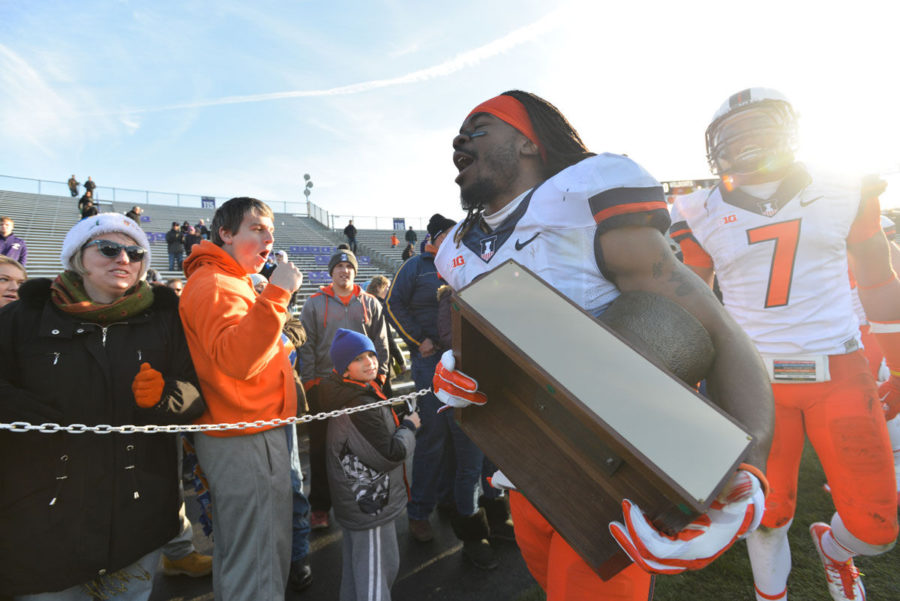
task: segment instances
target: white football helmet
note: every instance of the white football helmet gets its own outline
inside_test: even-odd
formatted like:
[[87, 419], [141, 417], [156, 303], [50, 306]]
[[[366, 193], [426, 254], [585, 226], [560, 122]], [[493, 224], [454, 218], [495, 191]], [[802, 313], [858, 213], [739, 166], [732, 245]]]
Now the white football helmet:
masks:
[[797, 117], [788, 99], [777, 90], [766, 88], [749, 88], [732, 95], [716, 112], [706, 132], [706, 143], [707, 157], [712, 173], [719, 175], [745, 175], [778, 171], [793, 162], [797, 135]]

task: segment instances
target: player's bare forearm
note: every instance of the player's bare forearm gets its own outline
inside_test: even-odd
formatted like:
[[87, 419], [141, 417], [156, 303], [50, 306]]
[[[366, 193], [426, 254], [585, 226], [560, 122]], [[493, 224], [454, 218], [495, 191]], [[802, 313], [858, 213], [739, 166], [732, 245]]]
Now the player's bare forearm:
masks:
[[680, 305], [700, 321], [710, 335], [716, 351], [716, 359], [707, 380], [707, 386], [715, 402], [744, 426], [755, 439], [748, 461], [764, 471], [770, 445], [774, 421], [774, 405], [771, 388], [763, 363], [750, 339], [716, 299], [709, 286], [674, 256], [660, 233], [652, 228], [637, 227], [616, 229], [602, 235], [600, 241], [605, 270], [612, 275], [614, 282], [621, 291], [641, 290], [661, 295]]
[[714, 285], [715, 273], [713, 269], [709, 267], [703, 267], [691, 265], [687, 267], [694, 273], [712, 289]]
[[900, 267], [900, 251], [895, 244], [888, 242], [883, 233], [880, 233], [859, 243], [847, 245], [851, 267], [858, 284], [859, 297], [869, 320], [883, 322], [900, 321], [900, 284], [894, 272]]

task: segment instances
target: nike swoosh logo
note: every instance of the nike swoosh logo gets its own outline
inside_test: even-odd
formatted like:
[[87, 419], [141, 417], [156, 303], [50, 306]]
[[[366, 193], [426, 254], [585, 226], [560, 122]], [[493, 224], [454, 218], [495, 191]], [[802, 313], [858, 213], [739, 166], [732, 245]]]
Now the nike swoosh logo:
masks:
[[807, 206], [815, 202], [819, 199], [823, 198], [823, 196], [820, 196], [807, 201], [800, 200], [800, 206], [803, 207]]
[[527, 240], [523, 243], [517, 239], [515, 246], [516, 251], [519, 251], [533, 241], [539, 236], [541, 232], [539, 232]]

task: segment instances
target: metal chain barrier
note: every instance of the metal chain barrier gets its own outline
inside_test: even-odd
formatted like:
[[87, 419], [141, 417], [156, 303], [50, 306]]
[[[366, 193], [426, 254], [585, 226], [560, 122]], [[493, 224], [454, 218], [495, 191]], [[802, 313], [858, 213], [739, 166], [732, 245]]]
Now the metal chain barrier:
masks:
[[221, 431], [240, 430], [250, 428], [261, 428], [323, 420], [389, 405], [404, 403], [411, 407], [415, 407], [417, 398], [429, 393], [431, 389], [426, 388], [412, 393], [353, 407], [297, 417], [283, 418], [245, 422], [209, 424], [167, 425], [126, 425], [116, 426], [105, 424], [90, 426], [83, 424], [72, 424], [64, 426], [55, 423], [33, 424], [25, 422], [0, 423], [0, 429], [18, 433], [27, 432], [54, 433], [63, 432], [73, 434], [79, 434], [89, 432], [97, 434], [119, 433], [124, 434], [142, 434]]

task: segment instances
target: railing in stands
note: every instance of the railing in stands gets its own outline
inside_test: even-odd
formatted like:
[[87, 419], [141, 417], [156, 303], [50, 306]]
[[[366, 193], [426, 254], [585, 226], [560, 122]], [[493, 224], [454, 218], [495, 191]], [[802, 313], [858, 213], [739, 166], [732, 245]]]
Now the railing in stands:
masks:
[[[358, 229], [406, 230], [410, 225], [421, 231], [425, 229], [428, 217], [394, 217], [363, 215], [334, 215], [309, 201], [275, 201], [263, 199], [276, 213], [285, 213], [310, 217], [329, 228], [341, 232], [351, 218]], [[97, 185], [94, 191], [94, 198], [101, 203], [119, 202], [137, 205], [149, 204], [166, 205], [190, 208], [213, 208], [231, 196], [210, 196], [143, 190]], [[71, 196], [67, 182], [4, 175], [0, 174], [0, 189], [19, 192], [61, 196], [67, 197]], [[83, 181], [78, 194], [83, 194]]]
[[[120, 202], [137, 204], [153, 204], [192, 208], [215, 208], [216, 204], [227, 200], [228, 196], [212, 196], [143, 190], [97, 185], [94, 191], [94, 198], [102, 202]], [[0, 188], [18, 192], [63, 196], [71, 196], [67, 182], [0, 175]], [[326, 226], [330, 223], [329, 213], [306, 201], [275, 201], [262, 199], [276, 212], [310, 216]], [[78, 194], [84, 194], [83, 181]]]

